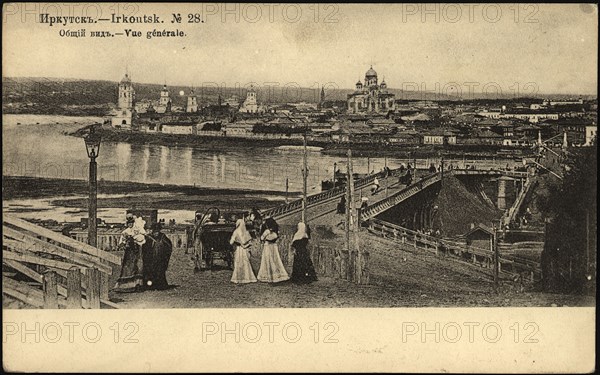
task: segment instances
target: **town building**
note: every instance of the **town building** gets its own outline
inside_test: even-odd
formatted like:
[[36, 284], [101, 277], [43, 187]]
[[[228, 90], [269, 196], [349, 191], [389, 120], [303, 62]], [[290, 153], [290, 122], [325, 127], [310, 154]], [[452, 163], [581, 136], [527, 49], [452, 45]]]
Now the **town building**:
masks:
[[388, 92], [385, 78], [379, 85], [377, 72], [371, 67], [365, 74], [364, 84], [359, 81], [356, 84], [356, 90], [347, 96], [347, 113], [387, 113], [395, 110], [395, 95]]

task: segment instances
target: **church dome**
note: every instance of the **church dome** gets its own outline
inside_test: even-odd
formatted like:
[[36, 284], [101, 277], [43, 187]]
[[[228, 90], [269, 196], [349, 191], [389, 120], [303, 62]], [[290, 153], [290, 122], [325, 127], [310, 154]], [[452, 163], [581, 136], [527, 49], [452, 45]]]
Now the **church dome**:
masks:
[[121, 81], [121, 83], [131, 83], [131, 79], [129, 78], [128, 74], [125, 74], [125, 75]]
[[369, 70], [365, 73], [365, 77], [377, 77], [377, 73], [376, 72], [372, 67], [372, 65]]

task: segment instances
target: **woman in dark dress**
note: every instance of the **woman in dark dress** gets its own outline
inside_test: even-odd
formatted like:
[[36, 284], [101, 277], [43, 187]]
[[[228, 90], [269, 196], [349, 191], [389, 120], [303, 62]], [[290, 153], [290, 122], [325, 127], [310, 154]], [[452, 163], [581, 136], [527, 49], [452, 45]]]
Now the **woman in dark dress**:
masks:
[[310, 236], [305, 223], [301, 222], [298, 225], [298, 229], [292, 240], [292, 246], [294, 253], [294, 259], [291, 278], [291, 282], [298, 284], [307, 284], [317, 280], [317, 276], [310, 255], [307, 245]]
[[143, 250], [144, 274], [144, 281], [147, 289], [155, 289], [162, 290], [168, 288], [168, 283], [166, 277], [166, 273], [172, 252], [172, 243], [166, 235], [161, 232], [162, 227], [160, 223], [154, 223], [151, 230], [151, 234], [147, 236], [147, 240]]

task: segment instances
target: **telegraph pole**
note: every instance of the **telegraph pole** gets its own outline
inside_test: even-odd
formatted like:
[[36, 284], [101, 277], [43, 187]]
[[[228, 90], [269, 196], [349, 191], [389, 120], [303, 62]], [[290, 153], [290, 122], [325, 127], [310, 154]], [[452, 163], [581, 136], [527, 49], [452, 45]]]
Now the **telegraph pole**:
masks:
[[493, 224], [492, 246], [492, 250], [494, 253], [494, 288], [496, 293], [498, 293], [499, 281], [499, 270], [500, 266], [499, 261], [499, 254], [497, 240], [497, 230]]
[[302, 222], [306, 223], [307, 217], [306, 219], [307, 201], [307, 177], [308, 173], [307, 160], [307, 145], [306, 132], [304, 133], [303, 142], [304, 151], [303, 158], [303, 189], [302, 212]]
[[346, 249], [350, 255], [350, 248], [351, 250], [350, 241], [350, 231], [351, 211], [350, 204], [352, 197], [350, 186], [351, 186], [351, 179], [352, 173], [350, 159], [351, 161], [351, 151], [352, 150], [348, 149], [347, 154], [347, 167], [346, 190], [346, 197], [345, 218], [346, 216], [345, 225]]
[[289, 178], [286, 178], [286, 182], [285, 183], [286, 188], [285, 201], [287, 205], [288, 202], [289, 186]]
[[337, 166], [337, 162], [334, 162], [333, 167], [333, 184], [332, 188], [335, 188], [336, 182], [336, 174]]

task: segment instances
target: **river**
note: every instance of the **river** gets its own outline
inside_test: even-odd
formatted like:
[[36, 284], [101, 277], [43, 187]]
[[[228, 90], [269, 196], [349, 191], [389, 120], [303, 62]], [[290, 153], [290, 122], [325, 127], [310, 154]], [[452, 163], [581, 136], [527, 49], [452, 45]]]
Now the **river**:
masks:
[[[218, 151], [178, 146], [139, 145], [117, 142], [102, 142], [98, 159], [98, 179], [181, 185], [204, 187], [286, 191], [286, 179], [290, 191], [302, 191], [302, 175], [303, 153], [298, 151], [280, 151], [275, 148], [229, 149]], [[3, 175], [87, 180], [88, 176], [88, 160], [83, 140], [66, 134], [89, 124], [102, 122], [102, 118], [35, 115], [3, 115], [2, 127], [3, 143]], [[342, 172], [346, 169], [346, 158], [325, 155], [317, 151], [310, 151], [308, 155], [308, 194], [320, 192], [321, 181], [332, 177], [335, 162]], [[399, 167], [407, 159], [355, 157], [353, 161], [354, 173], [367, 173], [368, 169], [379, 171], [386, 165], [393, 169]], [[35, 208], [46, 207], [45, 212], [63, 219], [78, 219], [87, 215], [83, 213], [71, 213], [72, 209], [53, 210], [48, 207], [48, 200], [30, 200], [26, 202], [3, 202], [4, 208], [32, 207], [31, 215]], [[417, 160], [420, 167], [437, 160]], [[111, 217], [121, 215], [122, 210], [106, 214]], [[25, 210], [14, 211], [27, 218]]]

